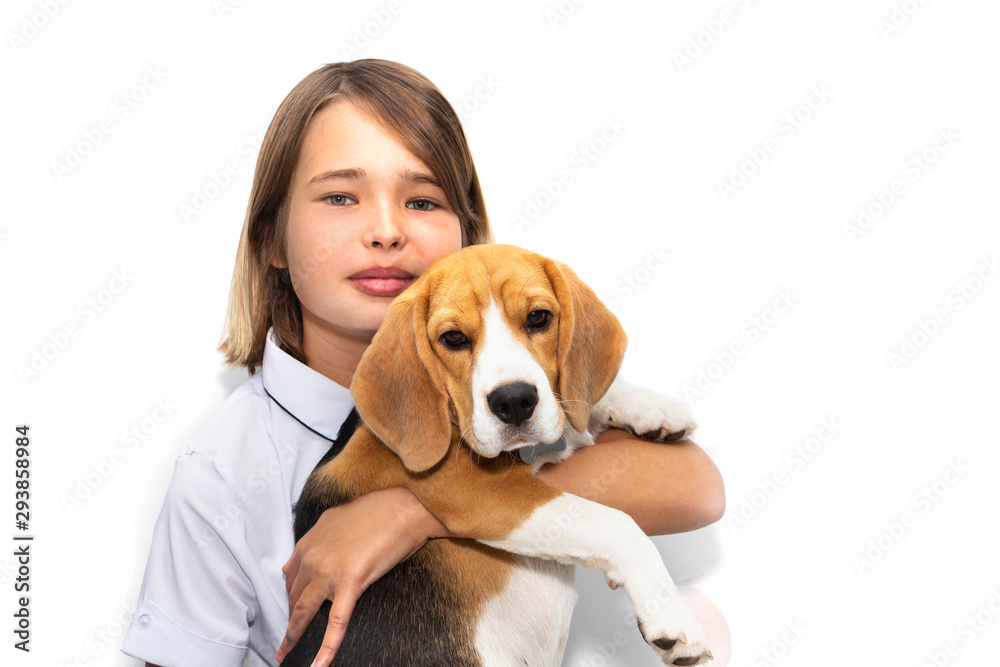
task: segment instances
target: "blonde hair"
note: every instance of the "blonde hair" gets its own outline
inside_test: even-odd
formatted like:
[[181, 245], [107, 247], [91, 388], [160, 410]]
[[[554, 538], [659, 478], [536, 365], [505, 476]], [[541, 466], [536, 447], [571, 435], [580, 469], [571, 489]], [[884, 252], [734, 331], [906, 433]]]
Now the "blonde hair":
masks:
[[230, 366], [245, 366], [252, 375], [261, 366], [268, 328], [273, 326], [285, 352], [303, 362], [301, 307], [286, 270], [270, 265], [273, 258], [285, 259], [285, 233], [290, 185], [304, 135], [312, 117], [334, 100], [348, 99], [427, 165], [447, 195], [448, 202], [459, 218], [463, 246], [493, 242], [481, 188], [464, 132], [455, 111], [434, 84], [413, 69], [393, 61], [368, 59], [324, 65], [304, 78], [283, 100], [270, 124], [260, 149], [235, 265], [224, 335], [219, 347]]

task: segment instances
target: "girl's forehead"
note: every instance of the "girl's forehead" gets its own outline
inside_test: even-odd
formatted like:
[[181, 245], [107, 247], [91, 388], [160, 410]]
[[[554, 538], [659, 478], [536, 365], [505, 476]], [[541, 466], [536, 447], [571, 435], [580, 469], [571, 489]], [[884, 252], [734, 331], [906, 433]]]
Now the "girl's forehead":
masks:
[[346, 99], [334, 102], [320, 110], [310, 121], [303, 138], [296, 170], [308, 181], [327, 172], [349, 169], [361, 170], [355, 176], [360, 177], [417, 171], [430, 174], [427, 166], [379, 124]]

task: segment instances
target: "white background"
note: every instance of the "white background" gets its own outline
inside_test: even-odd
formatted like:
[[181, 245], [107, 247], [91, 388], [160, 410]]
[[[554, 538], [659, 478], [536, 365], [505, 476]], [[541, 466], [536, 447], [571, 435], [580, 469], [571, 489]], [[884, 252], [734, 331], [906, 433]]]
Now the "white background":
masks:
[[[566, 261], [614, 307], [631, 338], [624, 377], [690, 400], [701, 427], [695, 439], [718, 463], [727, 485], [727, 517], [708, 530], [656, 540], [674, 574], [709, 597], [729, 623], [733, 665], [930, 664], [983, 665], [1000, 653], [1000, 548], [995, 515], [1000, 497], [996, 423], [1000, 281], [987, 262], [1000, 252], [996, 195], [1000, 64], [997, 3], [896, 1], [585, 2], [555, 21], [558, 2], [469, 3], [426, 0], [357, 3], [248, 1], [220, 13], [221, 3], [52, 2], [5, 2], [2, 20], [3, 207], [0, 235], [4, 362], [1, 430], [12, 470], [15, 424], [31, 424], [33, 653], [13, 651], [13, 474], [2, 480], [7, 544], [0, 552], [5, 665], [133, 665], [117, 648], [140, 584], [153, 524], [178, 453], [207, 424], [242, 375], [225, 371], [216, 352], [258, 141], [282, 98], [304, 75], [325, 62], [362, 57], [398, 59], [427, 75], [462, 112], [497, 238]], [[565, 666], [658, 664], [629, 622], [624, 593], [605, 589], [601, 575], [579, 571], [581, 597]], [[224, 188], [211, 186], [229, 160], [239, 169]], [[88, 153], [67, 173], [56, 173], [73, 150]], [[851, 234], [860, 206], [878, 215]], [[818, 435], [809, 462], [793, 453]], [[124, 443], [132, 428], [146, 431], [134, 450]], [[189, 221], [180, 211], [211, 194]], [[158, 424], [157, 400], [176, 407]], [[570, 180], [558, 193], [552, 183], [564, 169]], [[783, 290], [792, 306], [771, 311]], [[719, 183], [739, 184], [724, 199]], [[822, 420], [838, 424], [831, 439]]]

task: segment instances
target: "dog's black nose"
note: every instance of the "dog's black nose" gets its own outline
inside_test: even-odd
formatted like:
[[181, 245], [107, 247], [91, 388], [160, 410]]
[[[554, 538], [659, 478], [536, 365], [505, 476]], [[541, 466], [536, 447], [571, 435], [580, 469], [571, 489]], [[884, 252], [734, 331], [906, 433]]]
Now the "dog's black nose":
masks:
[[525, 421], [530, 418], [538, 401], [538, 394], [535, 386], [524, 382], [514, 382], [496, 388], [488, 394], [487, 401], [491, 410], [502, 422], [519, 426]]

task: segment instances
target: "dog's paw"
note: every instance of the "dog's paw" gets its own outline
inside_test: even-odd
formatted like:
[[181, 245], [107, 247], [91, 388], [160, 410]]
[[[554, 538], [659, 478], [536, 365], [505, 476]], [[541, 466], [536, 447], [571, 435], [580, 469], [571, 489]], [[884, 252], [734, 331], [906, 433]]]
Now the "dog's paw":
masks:
[[704, 630], [678, 595], [666, 604], [666, 609], [657, 613], [657, 619], [664, 619], [660, 622], [647, 619], [645, 624], [640, 620], [638, 624], [640, 632], [645, 640], [658, 654], [665, 665], [674, 665], [685, 666], [703, 664], [713, 659]]
[[713, 659], [712, 653], [703, 642], [691, 642], [683, 633], [679, 639], [662, 639], [654, 640], [653, 644], [665, 665], [689, 666], [703, 664]]
[[589, 429], [595, 436], [611, 428], [625, 429], [641, 439], [659, 442], [680, 442], [689, 436], [698, 427], [687, 406], [679, 400], [616, 379], [605, 395], [590, 412]]

